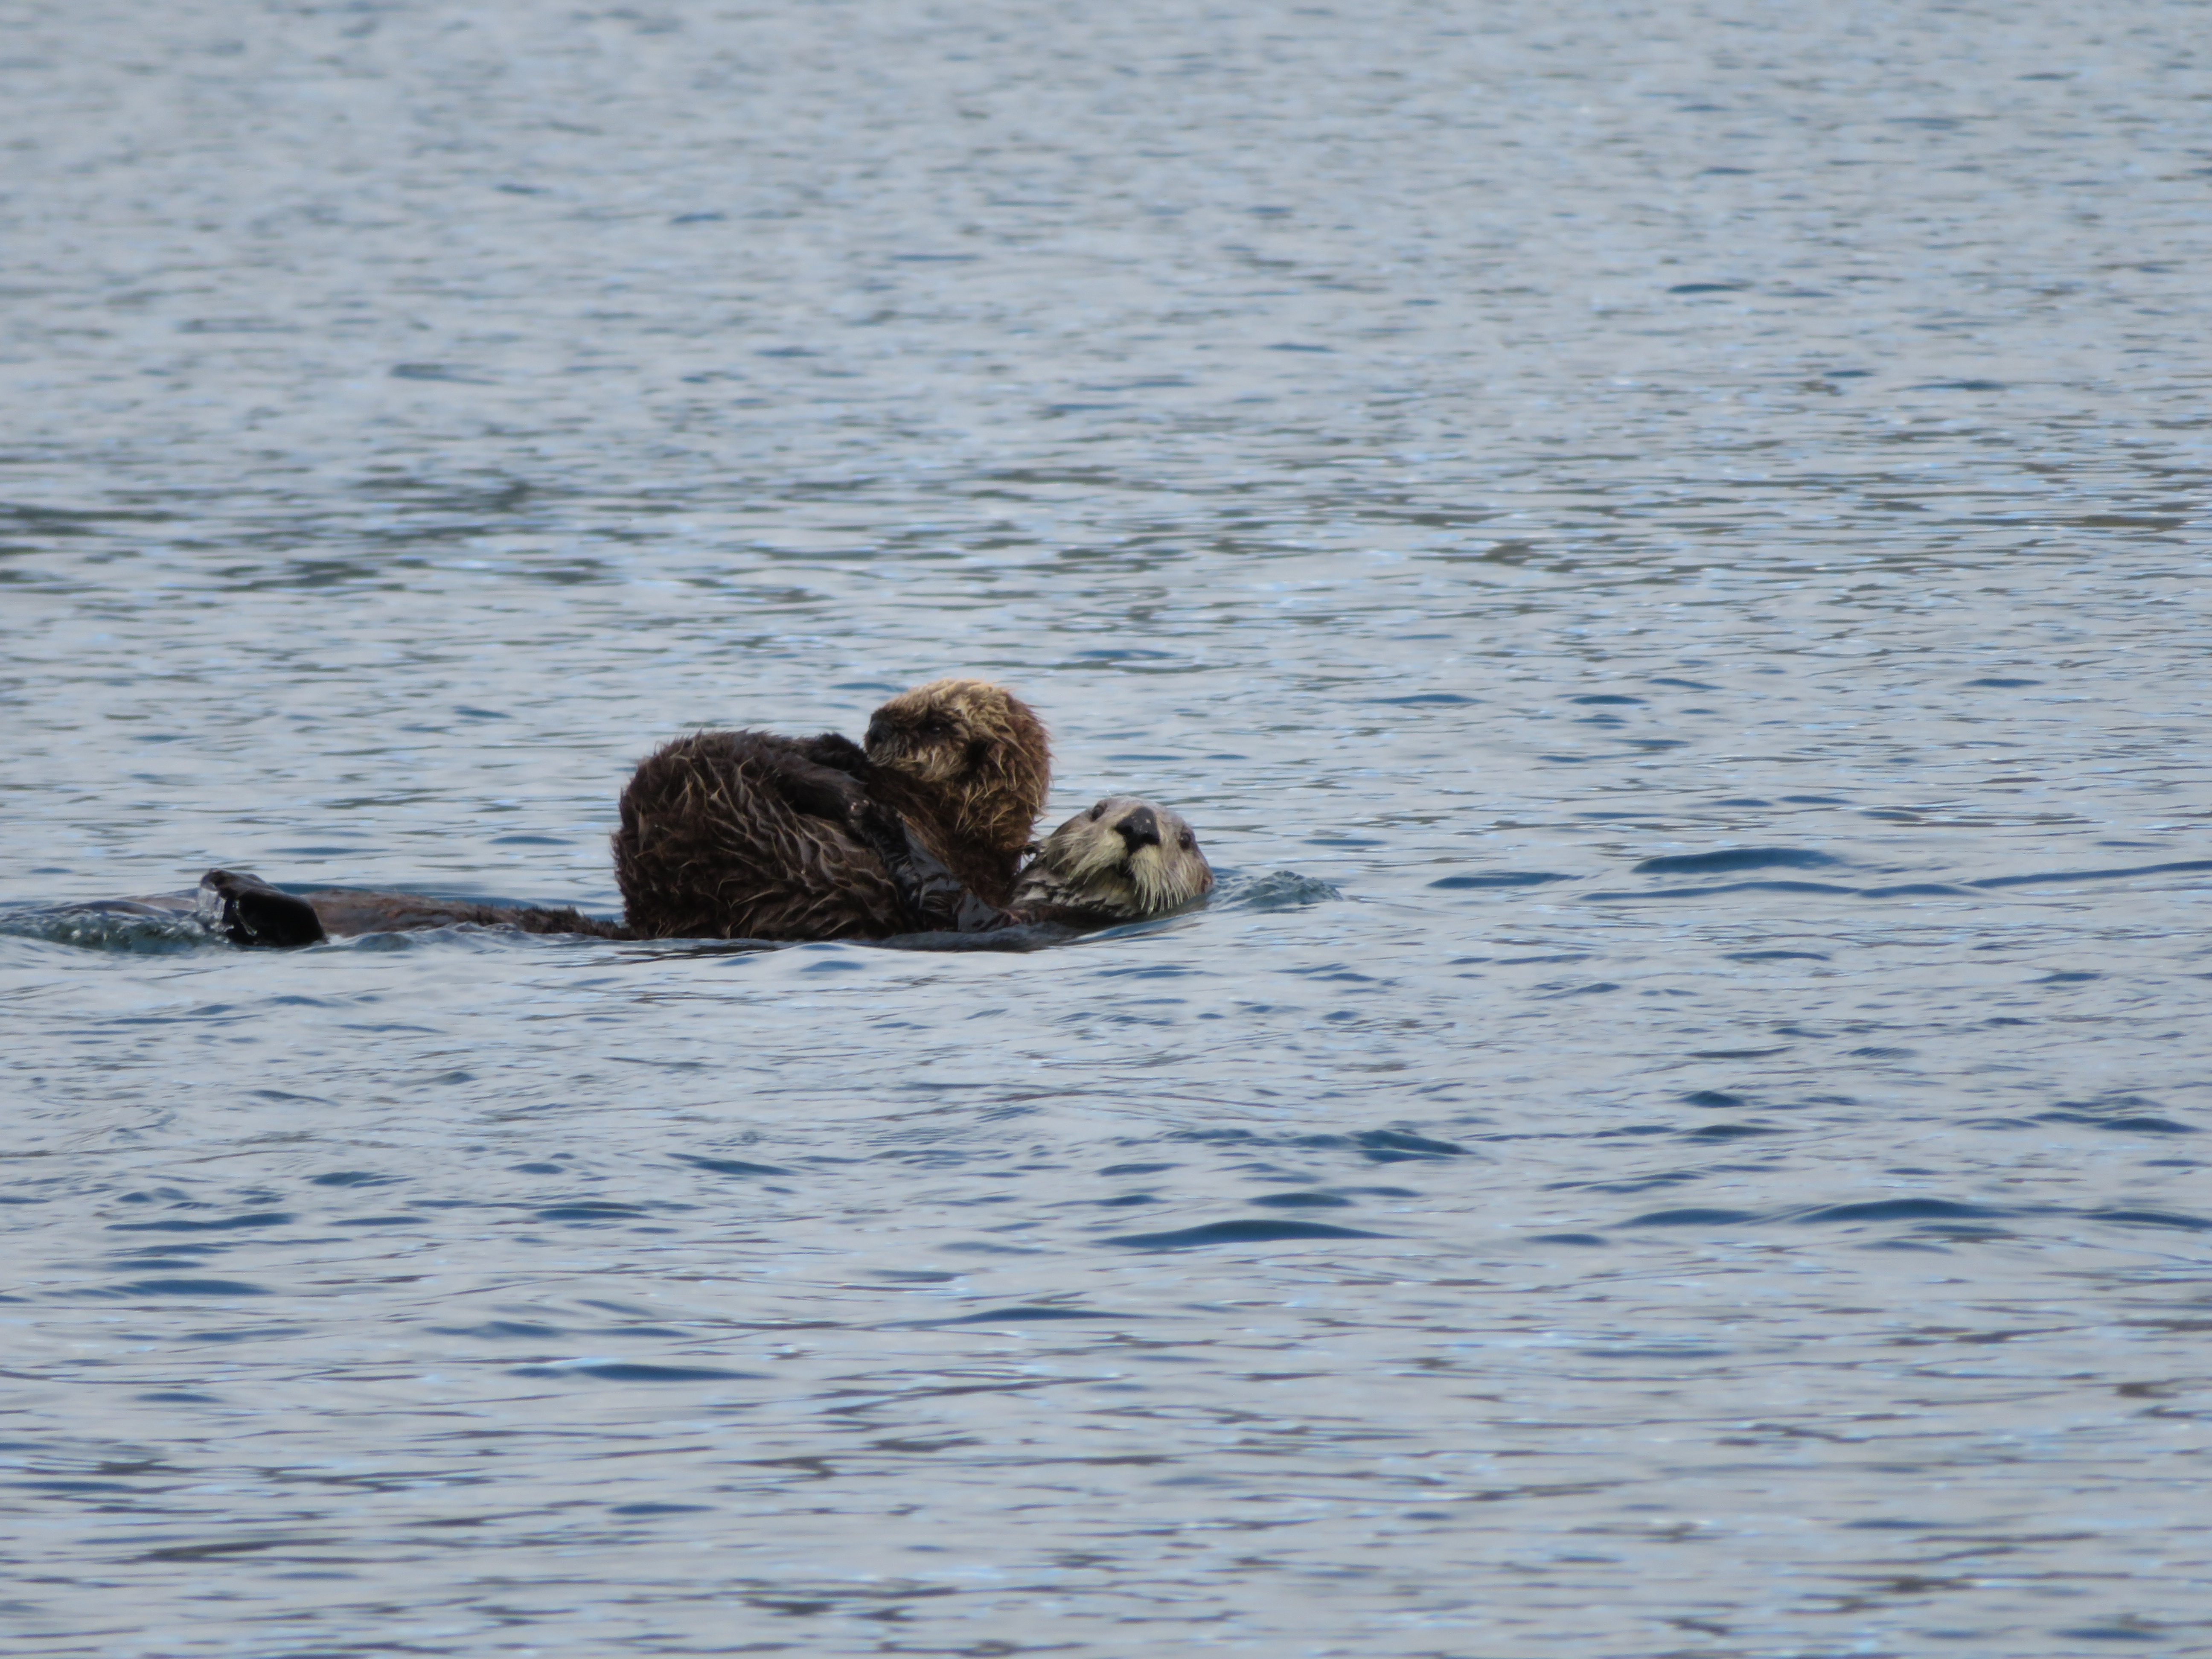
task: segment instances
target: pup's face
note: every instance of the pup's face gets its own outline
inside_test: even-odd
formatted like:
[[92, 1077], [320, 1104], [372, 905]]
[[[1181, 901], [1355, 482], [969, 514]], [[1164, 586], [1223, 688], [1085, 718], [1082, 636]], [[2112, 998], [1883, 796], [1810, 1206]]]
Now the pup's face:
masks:
[[899, 694], [874, 712], [866, 734], [866, 750], [872, 763], [933, 784], [968, 783], [1004, 770], [1013, 751], [1044, 750], [1043, 726], [1024, 703], [1001, 687], [984, 681], [950, 679], [933, 682]]
[[1054, 830], [1022, 878], [1014, 897], [1014, 905], [1042, 904], [1127, 919], [1166, 913], [1200, 898], [1213, 884], [1213, 876], [1188, 821], [1169, 808], [1133, 797], [1109, 797]]

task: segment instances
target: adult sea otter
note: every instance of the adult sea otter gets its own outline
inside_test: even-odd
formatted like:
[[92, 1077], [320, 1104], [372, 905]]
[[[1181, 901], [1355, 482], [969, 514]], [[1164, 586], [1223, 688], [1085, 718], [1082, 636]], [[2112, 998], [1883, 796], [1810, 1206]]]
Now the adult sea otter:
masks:
[[[1105, 799], [1054, 830], [1024, 870], [1006, 908], [989, 905], [959, 884], [923, 848], [908, 843], [904, 878], [919, 889], [898, 933], [933, 931], [988, 934], [1030, 926], [1083, 930], [1166, 914], [1202, 898], [1213, 884], [1212, 873], [1187, 822], [1170, 809], [1133, 797]], [[471, 924], [623, 939], [753, 935], [672, 933], [651, 934], [568, 908], [498, 906], [411, 895], [331, 890], [300, 896], [286, 893], [249, 874], [216, 869], [202, 878], [201, 912], [210, 925], [242, 945], [298, 946], [332, 938]]]
[[1048, 744], [1043, 725], [1019, 697], [988, 682], [947, 678], [901, 694], [874, 712], [864, 749], [834, 733], [803, 740], [751, 731], [699, 733], [669, 744], [640, 765], [623, 794], [613, 850], [626, 913], [620, 924], [563, 908], [494, 906], [411, 895], [330, 890], [299, 899], [239, 872], [213, 871], [203, 880], [202, 906], [210, 922], [238, 943], [287, 945], [322, 939], [471, 923], [616, 938], [853, 939], [932, 931], [990, 931], [1037, 920], [1091, 926], [1173, 908], [1206, 892], [1212, 879], [1187, 823], [1168, 810], [1117, 797], [1060, 827], [1026, 871], [1019, 864], [1049, 781]]

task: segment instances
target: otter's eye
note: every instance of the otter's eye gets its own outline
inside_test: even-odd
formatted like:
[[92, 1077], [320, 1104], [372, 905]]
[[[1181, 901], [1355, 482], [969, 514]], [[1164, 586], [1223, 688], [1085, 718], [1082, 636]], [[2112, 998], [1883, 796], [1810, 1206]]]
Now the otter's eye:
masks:
[[1189, 850], [1194, 847], [1194, 836], [1191, 834], [1186, 831], [1180, 838], [1179, 843], [1181, 848], [1185, 850]]
[[1087, 815], [1089, 820], [1096, 822], [1103, 817], [1105, 803], [1102, 802], [1093, 806]]
[[941, 738], [949, 734], [951, 728], [944, 720], [933, 718], [923, 720], [917, 728], [919, 735], [930, 738]]

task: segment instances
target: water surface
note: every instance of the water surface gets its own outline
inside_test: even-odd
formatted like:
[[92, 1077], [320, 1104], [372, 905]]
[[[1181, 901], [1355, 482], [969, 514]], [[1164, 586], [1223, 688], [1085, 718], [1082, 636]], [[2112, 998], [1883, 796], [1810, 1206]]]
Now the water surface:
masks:
[[[2204, 763], [2211, 147], [2199, 6], [1712, 12], [1619, 6], [961, 8], [866, 0], [795, 9], [33, 7], [0, 57], [0, 398], [5, 1075], [2, 1627], [40, 1655], [670, 1654], [2062, 1655], [2212, 1647], [2203, 1509], [2212, 1115], [2212, 779]], [[1123, 791], [1186, 809], [1225, 878], [1206, 912], [1019, 957], [820, 945], [735, 954], [459, 932], [264, 955], [43, 907], [188, 888], [203, 868], [616, 909], [605, 839], [629, 764], [696, 724], [855, 732], [890, 690], [952, 671], [1005, 678], [1054, 726], [1059, 817]]]

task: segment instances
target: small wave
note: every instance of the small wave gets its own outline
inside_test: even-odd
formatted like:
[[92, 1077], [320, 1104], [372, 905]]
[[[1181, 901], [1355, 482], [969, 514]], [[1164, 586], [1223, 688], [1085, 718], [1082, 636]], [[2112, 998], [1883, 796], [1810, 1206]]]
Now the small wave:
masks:
[[2105, 879], [2114, 879], [2152, 874], [2195, 872], [2212, 870], [2212, 860], [2194, 860], [2118, 868], [2063, 871], [1981, 878], [1968, 884], [1974, 888], [1987, 889]]
[[758, 1379], [763, 1374], [715, 1367], [659, 1364], [634, 1362], [576, 1362], [509, 1367], [509, 1375], [537, 1378], [586, 1377], [611, 1382], [684, 1382]]
[[1376, 1232], [1322, 1223], [1254, 1218], [1206, 1224], [1170, 1231], [1110, 1237], [1103, 1242], [1121, 1247], [1140, 1249], [1174, 1249], [1245, 1243], [1268, 1243], [1328, 1238], [1367, 1238], [1388, 1237]]
[[1859, 890], [1828, 883], [1786, 880], [1769, 880], [1729, 883], [1705, 886], [1673, 888], [1646, 891], [1615, 890], [1595, 892], [1586, 896], [1592, 902], [1613, 902], [1639, 900], [1660, 900], [1707, 896], [1744, 891], [1854, 895]]
[[1637, 872], [1693, 874], [1719, 873], [1770, 868], [1808, 868], [1831, 866], [1840, 862], [1836, 857], [1811, 849], [1781, 848], [1745, 848], [1645, 859], [1632, 866]]
[[2192, 1231], [2212, 1231], [2212, 1219], [2181, 1212], [2148, 1210], [2109, 1209], [2087, 1212], [2087, 1218], [2121, 1224], [2163, 1228]]
[[1759, 1218], [1755, 1212], [1738, 1210], [1700, 1207], [1683, 1207], [1650, 1212], [1629, 1218], [1620, 1224], [1630, 1226], [1672, 1226], [1729, 1225]]
[[2006, 1208], [1927, 1197], [1907, 1197], [1822, 1206], [1802, 1212], [1787, 1218], [1808, 1223], [1855, 1222], [1899, 1219], [1976, 1218], [2012, 1215], [2017, 1212]]
[[[1818, 881], [1765, 880], [1667, 888], [1641, 891], [1605, 890], [1583, 896], [1590, 902], [1645, 901], [1704, 897], [1744, 891], [1822, 893], [1875, 900], [1947, 896], [1972, 896], [1976, 891], [2212, 871], [2212, 860], [2193, 860], [2107, 869], [2081, 869], [1977, 878], [1959, 884], [1930, 880], [1856, 889]], [[1753, 866], [1707, 861], [1735, 857], [1734, 853], [1647, 860], [1634, 866], [1639, 872], [1686, 873]], [[1822, 854], [1805, 854], [1785, 860], [1775, 855], [1773, 862], [1836, 862]], [[1472, 885], [1472, 880], [1454, 878], [1431, 885]], [[1788, 849], [1746, 849], [1764, 858]]]
[[643, 1218], [656, 1212], [654, 1209], [619, 1202], [592, 1200], [578, 1200], [538, 1208], [532, 1212], [537, 1219], [586, 1225], [623, 1220]]
[[291, 1224], [295, 1218], [288, 1212], [260, 1212], [204, 1220], [172, 1218], [144, 1222], [111, 1222], [106, 1230], [116, 1231], [208, 1232], [261, 1228]]
[[737, 1159], [721, 1158], [694, 1154], [676, 1154], [676, 1160], [713, 1173], [744, 1176], [787, 1176], [794, 1173], [787, 1168]]
[[938, 1325], [1072, 1321], [1091, 1321], [1142, 1317], [1146, 1316], [1122, 1315], [1079, 1307], [1042, 1304], [1018, 1304], [925, 1322]]
[[197, 1278], [161, 1278], [134, 1281], [116, 1287], [117, 1293], [130, 1295], [169, 1295], [198, 1297], [233, 1297], [259, 1296], [270, 1293], [263, 1287], [247, 1281]]
[[1534, 886], [1572, 878], [1564, 873], [1546, 872], [1494, 872], [1483, 873], [1449, 876], [1433, 880], [1427, 884], [1430, 888], [1443, 890], [1482, 889], [1505, 889]]
[[0, 934], [87, 949], [139, 955], [160, 955], [228, 946], [228, 942], [200, 922], [191, 897], [164, 896], [145, 900], [98, 901], [64, 904], [23, 904], [0, 906]]
[[1285, 870], [1279, 870], [1255, 877], [1230, 876], [1224, 878], [1212, 901], [1212, 907], [1243, 910], [1268, 910], [1301, 907], [1343, 898], [1341, 891], [1329, 882]]
[[1468, 1147], [1400, 1130], [1377, 1129], [1346, 1134], [1316, 1134], [1295, 1137], [1290, 1144], [1310, 1148], [1357, 1148], [1369, 1161], [1382, 1163], [1474, 1156]]

